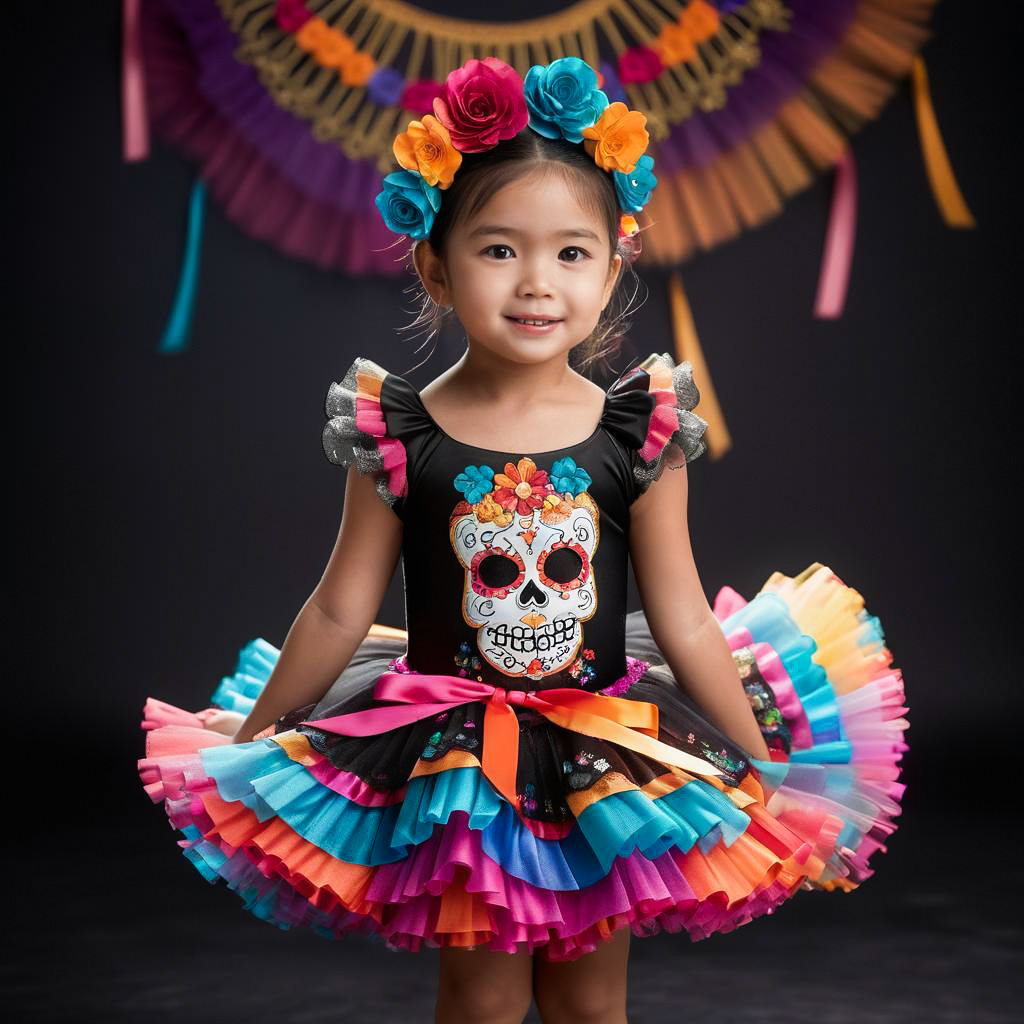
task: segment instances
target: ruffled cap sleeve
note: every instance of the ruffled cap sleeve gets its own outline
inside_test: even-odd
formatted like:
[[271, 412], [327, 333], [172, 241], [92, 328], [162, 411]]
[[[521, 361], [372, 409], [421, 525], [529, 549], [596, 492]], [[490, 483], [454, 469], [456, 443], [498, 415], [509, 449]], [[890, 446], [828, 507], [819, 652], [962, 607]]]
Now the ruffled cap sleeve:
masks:
[[638, 498], [659, 477], [666, 467], [678, 468], [694, 460], [706, 451], [705, 433], [709, 424], [693, 411], [701, 398], [692, 376], [692, 363], [685, 361], [676, 364], [667, 353], [653, 353], [641, 363], [622, 374], [608, 390], [604, 422], [607, 429], [617, 436], [631, 452], [631, 464]]
[[378, 494], [385, 503], [396, 510], [408, 493], [408, 451], [403, 439], [432, 426], [417, 392], [404, 378], [390, 373], [371, 360], [357, 356], [341, 381], [330, 384], [325, 403], [326, 422], [321, 440], [325, 454], [332, 463], [345, 467], [354, 466], [359, 472], [373, 476]]

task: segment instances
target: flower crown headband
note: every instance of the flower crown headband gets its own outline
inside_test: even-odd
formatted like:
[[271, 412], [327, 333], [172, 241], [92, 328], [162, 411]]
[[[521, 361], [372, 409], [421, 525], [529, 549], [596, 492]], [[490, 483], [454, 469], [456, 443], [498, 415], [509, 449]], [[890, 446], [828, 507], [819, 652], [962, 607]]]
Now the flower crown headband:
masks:
[[513, 68], [495, 57], [471, 59], [448, 75], [440, 94], [433, 101], [433, 114], [409, 121], [406, 130], [395, 137], [392, 150], [402, 170], [387, 175], [375, 202], [389, 230], [419, 240], [428, 237], [445, 190], [451, 185], [465, 153], [483, 152], [529, 127], [542, 136], [582, 144], [598, 166], [612, 174], [620, 209], [618, 238], [631, 237], [640, 230], [634, 215], [645, 207], [657, 182], [653, 170], [653, 158], [645, 153], [649, 143], [646, 115], [619, 102], [610, 103], [607, 96], [598, 86], [598, 73], [580, 57], [562, 57], [545, 66], [534, 65], [523, 80]]

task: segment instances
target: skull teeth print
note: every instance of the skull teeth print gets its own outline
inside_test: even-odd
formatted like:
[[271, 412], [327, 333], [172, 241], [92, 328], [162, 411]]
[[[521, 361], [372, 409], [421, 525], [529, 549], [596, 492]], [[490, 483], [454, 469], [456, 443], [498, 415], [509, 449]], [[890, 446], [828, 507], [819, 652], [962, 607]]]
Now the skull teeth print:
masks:
[[537, 629], [503, 623], [485, 627], [488, 642], [494, 646], [532, 657], [548, 654], [560, 645], [573, 642], [576, 638], [579, 628], [578, 621], [575, 617], [565, 616]]

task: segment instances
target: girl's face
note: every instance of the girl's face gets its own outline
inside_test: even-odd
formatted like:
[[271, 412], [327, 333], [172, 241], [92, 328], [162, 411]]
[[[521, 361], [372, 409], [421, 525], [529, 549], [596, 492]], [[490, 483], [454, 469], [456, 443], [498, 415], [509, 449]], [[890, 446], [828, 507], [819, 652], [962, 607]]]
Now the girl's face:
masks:
[[[581, 206], [562, 174], [555, 169], [527, 176], [502, 188], [471, 218], [462, 219], [449, 235], [446, 264], [443, 268], [432, 253], [425, 254], [428, 264], [420, 272], [435, 302], [452, 305], [471, 342], [516, 363], [536, 363], [560, 356], [591, 335], [611, 295], [623, 261], [620, 255], [611, 256], [607, 228], [596, 213]], [[519, 326], [517, 318], [555, 318], [545, 328]]]

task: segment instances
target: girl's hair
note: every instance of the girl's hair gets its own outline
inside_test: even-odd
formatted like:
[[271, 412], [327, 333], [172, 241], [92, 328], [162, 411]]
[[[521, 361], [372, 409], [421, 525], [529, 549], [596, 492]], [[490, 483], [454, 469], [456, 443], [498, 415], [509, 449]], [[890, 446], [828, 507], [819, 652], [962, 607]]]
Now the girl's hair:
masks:
[[[576, 369], [582, 370], [617, 353], [629, 324], [627, 317], [641, 283], [631, 265], [641, 250], [638, 235], [618, 238], [620, 211], [617, 193], [611, 174], [599, 167], [583, 147], [561, 139], [550, 139], [531, 130], [526, 130], [480, 153], [466, 153], [450, 187], [442, 192], [442, 200], [427, 241], [441, 260], [445, 259], [450, 234], [457, 224], [475, 214], [501, 189], [535, 171], [562, 173], [570, 189], [583, 207], [594, 212], [606, 226], [612, 257], [617, 251], [623, 258], [623, 265], [613, 293], [593, 332], [574, 348]], [[400, 330], [426, 326], [429, 330], [424, 344], [439, 332], [449, 311], [435, 304], [417, 280], [422, 307], [414, 321]], [[628, 302], [623, 301], [620, 294], [623, 279], [628, 273], [633, 279], [633, 290]]]

